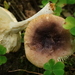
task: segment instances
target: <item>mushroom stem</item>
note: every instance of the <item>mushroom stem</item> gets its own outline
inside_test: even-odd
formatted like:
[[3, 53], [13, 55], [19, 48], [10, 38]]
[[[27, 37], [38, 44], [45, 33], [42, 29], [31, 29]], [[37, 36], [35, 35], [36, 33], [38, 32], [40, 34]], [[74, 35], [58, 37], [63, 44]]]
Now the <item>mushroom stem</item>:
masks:
[[30, 21], [39, 16], [43, 14], [52, 14], [53, 12], [53, 7], [51, 3], [47, 3], [47, 5], [37, 13], [31, 17], [26, 20], [25, 20], [18, 22], [10, 22], [10, 27], [11, 31], [16, 33], [20, 31], [25, 29], [29, 23]]

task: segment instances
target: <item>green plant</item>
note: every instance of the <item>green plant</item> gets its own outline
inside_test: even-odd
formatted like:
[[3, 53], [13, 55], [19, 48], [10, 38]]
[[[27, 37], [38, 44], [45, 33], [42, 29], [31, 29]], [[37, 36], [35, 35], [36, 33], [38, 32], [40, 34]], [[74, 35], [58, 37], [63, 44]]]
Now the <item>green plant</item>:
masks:
[[70, 33], [73, 35], [75, 35], [75, 18], [70, 16], [65, 19], [65, 24], [63, 26], [64, 28], [70, 30]]
[[61, 62], [59, 62], [55, 63], [55, 60], [51, 59], [50, 58], [49, 63], [48, 61], [45, 65], [44, 63], [44, 68], [46, 71], [45, 70], [44, 75], [64, 75], [64, 69], [65, 65]]
[[0, 65], [4, 64], [5, 62], [6, 64], [7, 58], [4, 56], [2, 55], [6, 54], [6, 48], [4, 46], [0, 45]]
[[75, 12], [73, 14], [75, 17]]
[[4, 1], [4, 7], [5, 9], [9, 9], [10, 5], [6, 2], [8, 1]]
[[60, 16], [60, 15], [62, 11], [62, 7], [63, 7], [68, 4], [75, 4], [75, 0], [42, 0], [42, 6], [41, 7], [45, 6], [49, 1], [53, 3], [55, 3], [55, 7], [54, 14], [58, 16]]

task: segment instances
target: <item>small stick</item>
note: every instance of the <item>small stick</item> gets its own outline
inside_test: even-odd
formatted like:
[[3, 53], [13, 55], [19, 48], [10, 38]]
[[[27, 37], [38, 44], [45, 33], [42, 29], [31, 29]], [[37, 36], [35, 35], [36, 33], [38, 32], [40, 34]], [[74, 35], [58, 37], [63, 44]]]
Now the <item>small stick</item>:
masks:
[[18, 70], [8, 71], [9, 72], [13, 72], [20, 71], [24, 71], [28, 73], [31, 73], [39, 75], [43, 75], [43, 74], [35, 72], [29, 71], [22, 69], [16, 69]]

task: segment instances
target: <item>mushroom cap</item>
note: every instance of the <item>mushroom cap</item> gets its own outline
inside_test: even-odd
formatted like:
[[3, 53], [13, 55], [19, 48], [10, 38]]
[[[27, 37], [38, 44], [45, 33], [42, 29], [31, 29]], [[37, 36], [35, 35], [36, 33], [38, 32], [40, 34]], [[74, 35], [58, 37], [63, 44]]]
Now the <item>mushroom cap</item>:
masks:
[[21, 41], [21, 37], [20, 32], [16, 33], [12, 33], [11, 31], [10, 24], [8, 23], [13, 22], [17, 22], [16, 18], [14, 17], [12, 13], [5, 9], [1, 7], [0, 8], [0, 44], [4, 46], [5, 48], [6, 46], [7, 52], [7, 53], [12, 52], [16, 52], [20, 47], [21, 43], [20, 39]]
[[1, 33], [11, 28], [9, 28], [9, 23], [12, 22], [17, 22], [16, 18], [14, 17], [12, 13], [8, 11], [8, 10], [1, 7], [0, 8], [0, 31]]
[[42, 68], [44, 64], [50, 60], [50, 59], [54, 59], [56, 62], [62, 60], [64, 60], [65, 59], [73, 53], [73, 49], [72, 48], [73, 46], [71, 42], [72, 38], [72, 37], [69, 31], [64, 29], [62, 26], [64, 23], [65, 22], [63, 18], [50, 14], [44, 14], [46, 15], [42, 15], [31, 21], [28, 26], [25, 33], [24, 40], [25, 44], [24, 42], [25, 49], [25, 53], [28, 60], [33, 64], [38, 67]]

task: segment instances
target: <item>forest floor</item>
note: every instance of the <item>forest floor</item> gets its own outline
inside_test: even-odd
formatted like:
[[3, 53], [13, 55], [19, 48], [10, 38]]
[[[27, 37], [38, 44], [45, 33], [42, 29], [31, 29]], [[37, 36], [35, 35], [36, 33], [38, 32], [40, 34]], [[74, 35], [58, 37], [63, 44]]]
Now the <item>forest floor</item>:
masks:
[[[25, 55], [24, 44], [23, 42], [21, 45], [21, 47], [17, 52], [13, 53], [6, 54], [7, 59], [8, 59], [6, 63], [0, 66], [0, 75], [39, 75], [43, 74], [44, 70], [44, 69], [39, 68], [30, 63], [27, 59]], [[42, 8], [38, 7], [41, 5], [41, 0], [6, 0], [7, 2], [10, 3], [10, 6], [8, 10], [13, 13], [17, 20], [20, 21], [24, 20], [30, 17], [36, 13]], [[66, 66], [65, 69], [67, 75], [75, 75], [75, 54], [74, 54], [68, 58], [65, 63]], [[67, 9], [68, 9], [67, 15], [66, 13], [67, 12], [63, 13], [64, 18], [65, 17], [69, 15], [72, 15], [73, 12], [71, 11], [75, 11], [75, 9], [73, 9], [75, 5], [69, 6], [69, 5], [64, 8]], [[4, 7], [4, 2], [5, 0], [1, 0], [0, 1], [0, 6]]]

